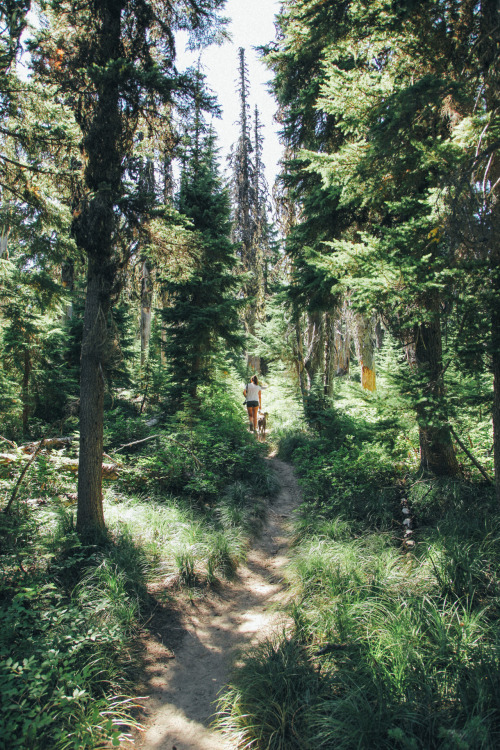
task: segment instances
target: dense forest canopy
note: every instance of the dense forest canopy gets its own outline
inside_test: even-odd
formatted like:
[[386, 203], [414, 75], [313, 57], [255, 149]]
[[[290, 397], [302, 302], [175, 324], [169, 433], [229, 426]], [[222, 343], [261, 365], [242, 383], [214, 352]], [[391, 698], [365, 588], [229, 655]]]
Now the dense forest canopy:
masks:
[[[103, 655], [112, 649], [103, 622], [93, 623], [83, 581], [97, 592], [105, 567], [122, 570], [125, 596], [140, 602], [131, 618], [140, 621], [149, 604], [139, 569], [173, 559], [182, 585], [213, 581], [236, 568], [276, 482], [262, 460], [265, 449], [249, 431], [241, 394], [253, 373], [269, 382], [271, 445], [297, 466], [304, 492], [293, 572], [300, 602], [293, 614], [295, 634], [275, 651], [293, 649], [315, 709], [276, 745], [241, 734], [254, 748], [379, 747], [491, 748], [500, 734], [497, 650], [500, 470], [500, 4], [498, 0], [282, 0], [276, 18], [276, 37], [259, 49], [269, 73], [283, 153], [275, 185], [265, 182], [263, 117], [254, 103], [244, 47], [234, 53], [235, 113], [220, 113], [215, 82], [203, 73], [203, 49], [228, 41], [225, 0], [0, 0], [0, 489], [2, 500], [5, 630], [21, 655], [24, 636], [32, 639], [38, 610], [58, 622], [58, 643], [34, 639], [26, 658], [38, 666], [42, 649], [54, 648], [74, 675], [80, 657], [62, 648], [69, 635], [57, 613], [66, 601], [86, 638], [94, 624]], [[421, 690], [411, 676], [424, 667], [405, 663], [398, 686], [371, 670], [372, 654], [358, 652], [357, 686], [364, 686], [370, 716], [380, 707], [376, 737], [348, 735], [346, 699], [355, 695], [343, 662], [311, 675], [304, 649], [330, 642], [364, 649], [355, 614], [384, 586], [382, 573], [370, 571], [378, 532], [385, 565], [397, 568], [385, 606], [395, 619], [406, 574], [411, 627], [426, 633], [435, 659], [432, 617], [446, 621], [446, 658], [451, 663], [460, 650], [452, 619], [481, 623], [481, 649], [466, 645], [445, 686], [437, 671]], [[7, 732], [15, 747], [93, 747], [103, 740], [121, 743], [117, 722], [101, 729], [108, 703], [99, 703], [93, 720], [90, 699], [76, 696], [80, 718], [73, 745], [63, 745], [72, 712], [63, 710], [60, 728], [41, 719], [57, 688], [52, 675], [40, 693], [10, 660], [5, 679], [18, 707]], [[226, 164], [221, 163], [212, 117], [236, 118], [238, 134]], [[137, 528], [154, 515], [162, 542], [138, 540], [119, 521], [134, 498]], [[177, 66], [176, 34], [184, 32], [201, 62], [182, 72]], [[239, 732], [235, 694], [227, 693], [222, 723]], [[395, 532], [400, 505], [418, 515], [423, 536], [410, 524]], [[342, 562], [331, 562], [349, 536], [353, 563], [340, 582]], [[125, 668], [116, 655], [108, 658], [116, 692]], [[122, 619], [115, 643], [135, 638]], [[421, 729], [425, 705], [434, 721], [431, 731]], [[33, 722], [26, 719], [22, 701], [33, 701]], [[193, 523], [192, 541], [177, 535]], [[293, 709], [303, 717], [303, 695]], [[378, 627], [366, 612], [366, 629]], [[356, 586], [369, 597], [361, 605]], [[88, 696], [102, 695], [92, 682]]]

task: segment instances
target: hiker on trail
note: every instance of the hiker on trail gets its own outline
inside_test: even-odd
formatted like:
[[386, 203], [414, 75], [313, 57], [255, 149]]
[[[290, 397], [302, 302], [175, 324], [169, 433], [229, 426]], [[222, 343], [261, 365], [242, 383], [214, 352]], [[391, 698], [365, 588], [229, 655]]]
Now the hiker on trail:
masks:
[[250, 427], [250, 431], [257, 432], [257, 418], [259, 409], [261, 409], [261, 393], [263, 389], [267, 388], [267, 386], [262, 386], [258, 384], [258, 377], [254, 374], [251, 379], [250, 383], [244, 389], [243, 393], [246, 398], [246, 403], [248, 414]]

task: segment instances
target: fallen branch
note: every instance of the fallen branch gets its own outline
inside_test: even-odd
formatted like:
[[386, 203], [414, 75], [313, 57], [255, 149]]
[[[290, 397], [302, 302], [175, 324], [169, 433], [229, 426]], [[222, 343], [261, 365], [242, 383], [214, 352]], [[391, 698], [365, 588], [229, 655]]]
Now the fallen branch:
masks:
[[153, 439], [156, 438], [160, 437], [160, 435], [155, 435], [136, 441], [123, 445], [119, 448], [113, 451], [112, 452], [112, 453], [116, 453], [121, 451], [125, 449], [126, 448], [140, 444]]
[[[54, 457], [47, 455], [46, 458], [49, 463], [55, 466], [58, 470], [63, 472], [68, 471], [76, 474], [78, 471], [79, 461], [78, 457], [71, 458], [58, 456]], [[110, 479], [116, 479], [123, 465], [114, 461], [113, 459], [105, 454], [102, 455], [109, 460], [110, 463], [102, 463], [102, 477]], [[19, 455], [0, 453], [0, 464], [5, 466], [14, 465], [22, 461], [23, 457]], [[40, 452], [38, 449], [32, 457], [32, 458]], [[45, 451], [45, 446], [42, 447]]]
[[124, 445], [117, 449], [111, 452], [112, 455], [117, 453], [122, 450], [129, 447], [137, 445], [156, 438], [162, 437], [167, 440], [170, 440], [184, 449], [189, 453], [195, 462], [199, 469], [203, 466], [201, 462], [190, 448], [183, 443], [170, 436], [163, 436], [156, 434], [155, 435]]
[[42, 438], [39, 443], [38, 446], [30, 459], [22, 471], [20, 476], [17, 481], [7, 505], [4, 510], [4, 513], [8, 514], [13, 503], [17, 495], [20, 486], [28, 470], [41, 450], [45, 442], [45, 438]]
[[9, 444], [13, 449], [17, 450], [17, 445], [13, 442], [9, 440], [2, 436], [0, 436], [0, 440], [5, 442]]
[[473, 463], [483, 476], [488, 482], [493, 484], [493, 480], [486, 471], [468, 449], [459, 437], [453, 427], [449, 425], [450, 432], [460, 447]]

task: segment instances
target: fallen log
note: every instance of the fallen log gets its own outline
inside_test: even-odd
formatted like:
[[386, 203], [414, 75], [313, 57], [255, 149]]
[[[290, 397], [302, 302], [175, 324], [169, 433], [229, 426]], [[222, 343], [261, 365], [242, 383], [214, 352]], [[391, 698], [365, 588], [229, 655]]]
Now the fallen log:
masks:
[[[70, 472], [76, 474], [78, 471], [78, 457], [74, 458], [69, 457], [53, 456], [45, 452], [45, 447], [36, 455], [43, 455], [47, 462], [63, 472]], [[116, 463], [102, 463], [102, 474], [103, 478], [114, 480], [117, 479], [122, 467], [122, 466]], [[12, 454], [0, 453], [0, 465], [7, 466], [14, 466], [24, 462], [25, 456], [21, 454]]]
[[[75, 474], [78, 474], [78, 467], [79, 463], [78, 458], [68, 458], [60, 457], [51, 460], [49, 457], [49, 461], [54, 464], [63, 471], [68, 471]], [[117, 479], [120, 472], [121, 468], [118, 464], [110, 463], [102, 463], [102, 477], [108, 479]]]
[[[55, 437], [45, 439], [44, 444], [44, 450], [63, 449], [71, 446], [73, 439], [70, 437], [61, 437], [59, 438]], [[20, 446], [20, 450], [24, 453], [32, 453], [36, 448], [38, 446], [38, 442], [31, 442]]]

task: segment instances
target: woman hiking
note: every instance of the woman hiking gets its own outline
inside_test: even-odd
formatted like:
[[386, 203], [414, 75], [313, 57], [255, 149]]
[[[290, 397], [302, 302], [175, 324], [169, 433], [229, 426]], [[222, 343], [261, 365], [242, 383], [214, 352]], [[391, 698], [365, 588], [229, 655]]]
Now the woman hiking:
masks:
[[262, 386], [258, 384], [258, 377], [254, 374], [251, 378], [250, 382], [243, 391], [244, 396], [246, 397], [246, 403], [248, 414], [250, 427], [250, 431], [257, 432], [257, 422], [258, 410], [261, 409], [261, 393], [263, 389], [267, 388], [267, 386]]

